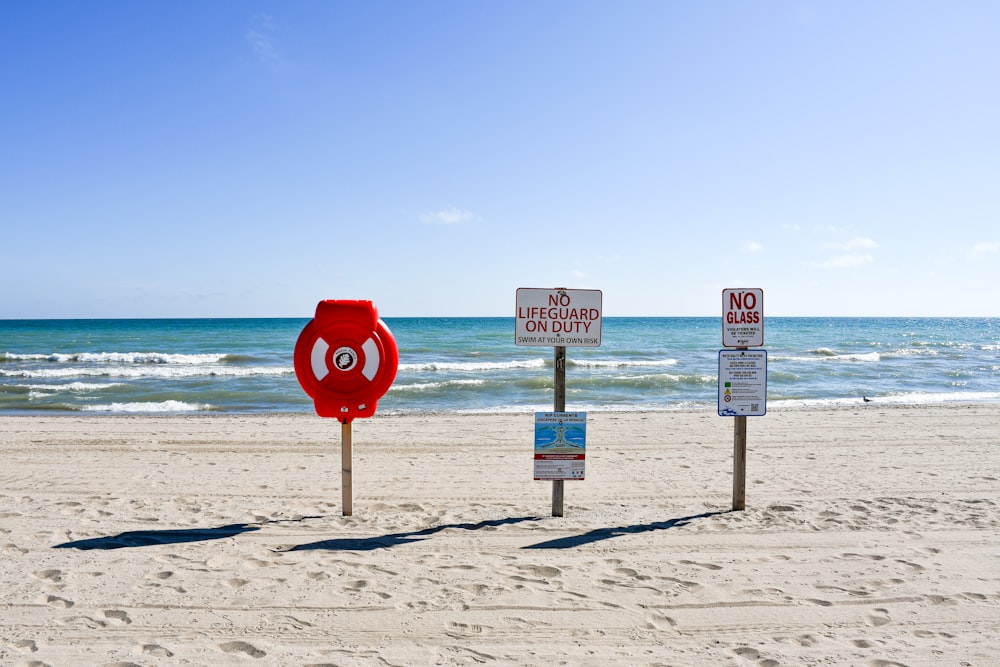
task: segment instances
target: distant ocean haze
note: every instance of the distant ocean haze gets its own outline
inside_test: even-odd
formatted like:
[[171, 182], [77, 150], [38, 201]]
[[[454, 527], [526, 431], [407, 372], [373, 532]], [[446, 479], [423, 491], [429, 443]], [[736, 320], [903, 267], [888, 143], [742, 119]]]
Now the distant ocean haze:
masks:
[[[62, 320], [0, 321], [0, 414], [73, 413], [313, 412], [313, 405], [296, 380], [292, 360], [295, 342], [307, 319]], [[864, 398], [887, 404], [1000, 401], [1000, 318], [772, 318], [764, 320], [768, 409], [862, 403]], [[514, 345], [514, 317], [504, 318], [384, 318], [399, 345], [400, 363], [395, 383], [379, 402], [379, 414], [459, 412], [529, 412], [552, 409], [553, 348]], [[605, 318], [599, 347], [572, 347], [567, 350], [567, 410], [581, 411], [716, 409], [718, 400], [718, 354], [722, 346], [722, 318]]]

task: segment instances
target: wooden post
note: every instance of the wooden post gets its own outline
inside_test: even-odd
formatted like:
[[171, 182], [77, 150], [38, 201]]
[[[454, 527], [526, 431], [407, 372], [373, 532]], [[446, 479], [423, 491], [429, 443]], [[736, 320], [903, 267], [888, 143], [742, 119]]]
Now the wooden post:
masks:
[[[564, 412], [566, 401], [566, 346], [555, 346], [554, 351], [554, 397], [553, 406], [555, 412]], [[564, 480], [552, 480], [552, 517], [564, 517], [563, 505], [564, 491]]]
[[741, 511], [745, 509], [746, 470], [746, 440], [747, 434], [746, 427], [748, 418], [744, 415], [734, 417], [734, 453], [733, 486], [733, 499], [732, 510]]
[[344, 421], [342, 424], [342, 498], [343, 516], [352, 516], [353, 512], [352, 450], [352, 421]]

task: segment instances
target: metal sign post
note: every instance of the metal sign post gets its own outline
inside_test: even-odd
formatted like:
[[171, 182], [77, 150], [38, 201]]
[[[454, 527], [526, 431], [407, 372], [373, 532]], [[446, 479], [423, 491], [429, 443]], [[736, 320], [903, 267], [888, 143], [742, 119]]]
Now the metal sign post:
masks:
[[746, 472], [746, 450], [747, 424], [745, 415], [734, 416], [733, 494], [732, 510], [741, 511], [745, 510]]
[[[566, 346], [555, 346], [554, 351], [554, 393], [553, 408], [554, 412], [565, 412], [566, 394]], [[564, 480], [552, 480], [552, 517], [564, 517], [563, 503], [564, 495]]]
[[352, 440], [352, 421], [344, 421], [342, 424], [341, 434], [342, 438], [342, 512], [343, 516], [352, 516], [353, 512], [353, 484], [352, 475], [353, 463]]

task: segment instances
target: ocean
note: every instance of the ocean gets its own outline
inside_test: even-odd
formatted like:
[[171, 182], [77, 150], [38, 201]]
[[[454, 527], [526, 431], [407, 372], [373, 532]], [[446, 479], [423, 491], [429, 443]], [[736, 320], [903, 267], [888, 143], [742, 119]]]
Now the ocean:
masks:
[[[77, 413], [235, 413], [314, 412], [313, 403], [296, 381], [292, 358], [295, 341], [308, 319], [264, 319], [212, 319], [0, 320], [0, 414]], [[865, 399], [884, 404], [921, 404], [951, 402], [1000, 402], [1000, 318], [776, 318], [766, 319], [763, 349], [767, 350], [767, 409], [860, 404]], [[379, 402], [379, 414], [515, 412], [549, 411], [553, 404], [553, 348], [515, 346], [513, 317], [505, 318], [384, 318], [399, 347], [399, 369], [394, 384]], [[602, 346], [567, 348], [567, 411], [668, 410], [718, 410], [718, 359], [721, 346], [721, 318], [650, 318], [612, 317], [603, 319]]]

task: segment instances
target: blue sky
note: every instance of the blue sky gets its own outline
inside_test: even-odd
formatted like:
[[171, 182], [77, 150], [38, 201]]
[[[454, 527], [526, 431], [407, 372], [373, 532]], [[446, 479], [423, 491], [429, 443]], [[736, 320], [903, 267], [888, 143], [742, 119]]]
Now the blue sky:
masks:
[[517, 287], [602, 289], [605, 315], [720, 315], [723, 287], [762, 287], [767, 315], [1000, 315], [1000, 39], [1000, 3], [989, 1], [586, 1], [256, 2], [252, 0], [59, 2], [23, 0], [0, 6], [0, 285], [0, 318], [99, 317], [311, 316], [317, 301], [328, 298], [372, 299], [385, 317], [513, 315]]

